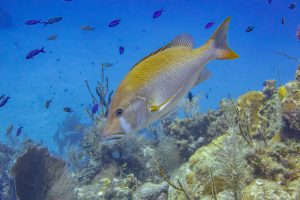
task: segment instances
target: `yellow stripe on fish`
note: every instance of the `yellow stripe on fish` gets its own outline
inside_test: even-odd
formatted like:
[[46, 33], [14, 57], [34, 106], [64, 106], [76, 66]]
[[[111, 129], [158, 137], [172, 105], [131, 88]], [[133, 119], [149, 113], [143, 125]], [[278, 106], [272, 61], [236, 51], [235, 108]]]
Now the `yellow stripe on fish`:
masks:
[[233, 59], [239, 57], [227, 46], [227, 35], [228, 25], [230, 18], [227, 18], [219, 27], [211, 37], [206, 44], [198, 48], [193, 49], [194, 42], [191, 36], [187, 35], [180, 35], [163, 47], [148, 55], [133, 67], [119, 85], [113, 97], [109, 111], [107, 122], [101, 134], [104, 140], [121, 138], [124, 134], [138, 131], [144, 128], [148, 125], [174, 110], [184, 96], [196, 85], [205, 80], [210, 76], [210, 72], [205, 66], [209, 61], [217, 59]]

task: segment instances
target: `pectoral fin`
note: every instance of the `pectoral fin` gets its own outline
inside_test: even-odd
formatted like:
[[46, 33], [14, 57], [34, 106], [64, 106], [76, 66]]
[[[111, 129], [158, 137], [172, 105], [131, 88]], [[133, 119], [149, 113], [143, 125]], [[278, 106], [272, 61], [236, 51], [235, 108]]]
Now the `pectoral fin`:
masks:
[[206, 80], [211, 76], [211, 73], [205, 66], [199, 75], [198, 79], [195, 84], [195, 86], [202, 82]]
[[172, 96], [164, 102], [162, 104], [158, 105], [151, 105], [150, 107], [150, 111], [152, 112], [161, 111], [171, 103], [178, 95], [182, 90], [183, 88], [183, 86], [181, 87], [180, 88], [175, 95]]

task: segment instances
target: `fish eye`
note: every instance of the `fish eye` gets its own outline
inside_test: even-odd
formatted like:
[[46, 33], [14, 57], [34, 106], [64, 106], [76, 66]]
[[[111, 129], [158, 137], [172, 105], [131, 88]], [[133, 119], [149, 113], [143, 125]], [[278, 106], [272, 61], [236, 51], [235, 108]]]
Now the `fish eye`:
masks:
[[123, 115], [124, 111], [122, 108], [118, 108], [117, 110], [116, 108], [115, 114], [117, 117], [121, 117]]

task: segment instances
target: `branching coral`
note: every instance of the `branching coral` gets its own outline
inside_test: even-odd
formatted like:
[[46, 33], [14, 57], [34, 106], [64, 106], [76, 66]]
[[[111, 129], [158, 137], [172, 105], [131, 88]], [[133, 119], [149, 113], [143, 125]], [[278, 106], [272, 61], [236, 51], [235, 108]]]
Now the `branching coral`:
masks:
[[[92, 104], [94, 108], [95, 106], [94, 112], [92, 109], [92, 113], [89, 109], [90, 108], [85, 108], [86, 111], [89, 116], [92, 120], [97, 122], [98, 121], [107, 116], [113, 92], [113, 90], [112, 89], [109, 93], [109, 81], [107, 76], [105, 76], [104, 68], [112, 65], [107, 65], [107, 63], [101, 63], [101, 78], [99, 82], [98, 81], [97, 86], [95, 90], [98, 97], [98, 100], [92, 92], [88, 82], [86, 79], [85, 82], [86, 86], [92, 98]], [[98, 116], [94, 116], [98, 111], [99, 107], [100, 109]]]
[[215, 156], [214, 170], [216, 174], [216, 176], [221, 177], [225, 180], [226, 185], [231, 189], [233, 196], [235, 200], [239, 200], [241, 195], [241, 191], [243, 187], [246, 183], [247, 179], [249, 176], [249, 170], [246, 166], [246, 162], [245, 157], [247, 150], [247, 148], [245, 148], [245, 144], [243, 140], [235, 133], [231, 132], [229, 136], [225, 138], [223, 145], [216, 153]]
[[194, 96], [191, 98], [185, 98], [183, 103], [182, 106], [184, 113], [186, 117], [186, 118], [190, 118], [195, 116], [199, 114], [200, 114], [199, 102], [201, 97], [199, 96], [201, 95], [196, 95], [198, 96]]
[[75, 186], [73, 181], [69, 175], [64, 161], [60, 159], [51, 156], [46, 148], [40, 148], [33, 146], [28, 149], [22, 156], [18, 158], [12, 170], [13, 174], [15, 178], [16, 188], [17, 195], [20, 200], [51, 200], [55, 199], [74, 200], [75, 198], [73, 192]]

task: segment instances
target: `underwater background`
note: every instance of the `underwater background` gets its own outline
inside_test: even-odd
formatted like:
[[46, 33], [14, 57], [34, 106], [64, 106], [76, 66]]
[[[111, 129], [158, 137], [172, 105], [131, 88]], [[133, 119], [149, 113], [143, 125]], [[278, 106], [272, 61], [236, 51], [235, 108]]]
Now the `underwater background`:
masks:
[[[297, 65], [300, 61], [299, 41], [300, 11], [300, 1], [280, 0], [197, 0], [113, 0], [0, 0], [0, 96], [4, 95], [1, 101], [10, 96], [6, 104], [0, 107], [0, 143], [9, 146], [20, 153], [11, 153], [12, 157], [18, 157], [24, 149], [24, 142], [35, 143], [48, 148], [51, 153], [66, 160], [73, 173], [88, 168], [90, 160], [87, 155], [75, 154], [87, 148], [82, 141], [87, 141], [85, 134], [95, 127], [95, 122], [85, 110], [92, 112], [94, 104], [86, 82], [96, 96], [97, 82], [101, 81], [101, 64], [105, 63], [104, 71], [109, 83], [108, 89], [114, 91], [133, 65], [152, 52], [166, 44], [179, 34], [186, 33], [191, 34], [195, 40], [195, 48], [203, 45], [226, 17], [231, 16], [228, 35], [229, 46], [241, 57], [234, 60], [217, 60], [210, 62], [207, 66], [213, 74], [209, 79], [192, 89], [191, 93], [197, 100], [193, 108], [205, 115], [220, 108], [220, 103], [223, 98], [237, 99], [241, 95], [251, 91], [261, 91], [265, 80], [274, 79], [273, 87], [277, 88], [294, 79]], [[97, 157], [95, 162], [108, 162], [109, 166], [99, 164], [98, 168], [113, 169], [119, 178], [121, 176], [118, 168], [127, 167], [132, 169], [121, 171], [126, 175], [139, 171], [123, 161], [111, 161], [110, 159], [122, 157], [120, 152], [113, 150], [112, 155], [108, 160]], [[188, 150], [187, 157], [175, 159], [168, 172], [169, 176], [201, 146], [208, 143], [222, 133], [216, 133], [200, 145]], [[175, 189], [169, 193], [169, 199], [194, 199], [187, 192]], [[183, 124], [195, 116], [189, 117], [180, 108], [176, 116], [169, 117], [171, 121], [181, 119]], [[141, 176], [150, 177], [141, 170], [139, 175], [127, 178], [131, 184], [142, 185], [136, 183]], [[281, 98], [286, 98], [291, 91], [297, 91], [297, 86], [278, 91]], [[299, 136], [293, 136], [291, 149], [299, 152]], [[100, 173], [87, 178], [83, 174], [85, 184], [103, 177]], [[31, 50], [43, 48], [45, 52], [26, 59]], [[75, 151], [73, 159], [78, 159], [77, 166], [71, 164], [68, 147]], [[193, 131], [200, 129], [196, 124], [205, 123], [196, 116], [197, 120], [193, 122]], [[294, 180], [299, 180], [299, 169], [291, 172]], [[299, 194], [282, 197], [281, 199], [297, 199]], [[216, 193], [211, 197], [215, 199], [219, 189], [200, 195], [206, 195], [211, 192]], [[297, 169], [299, 161], [286, 169]], [[108, 199], [127, 199], [111, 195]], [[36, 155], [39, 150], [34, 147], [31, 153]], [[279, 115], [277, 111], [271, 110], [270, 115]], [[48, 21], [54, 17], [62, 17], [53, 22]], [[159, 16], [153, 17], [155, 11], [161, 11]], [[33, 197], [31, 199], [47, 199], [48, 197]], [[117, 25], [109, 26], [115, 20], [119, 21]], [[147, 145], [139, 143], [146, 152]], [[98, 199], [84, 194], [87, 199]], [[268, 138], [274, 137], [275, 133], [269, 133]], [[284, 171], [283, 167], [279, 167], [278, 173]], [[96, 136], [94, 142], [102, 142]], [[295, 97], [297, 107], [300, 100]], [[278, 131], [282, 127], [276, 122]], [[251, 100], [261, 99], [259, 95]], [[151, 133], [143, 139], [151, 138]], [[163, 150], [170, 146], [160, 146]], [[148, 199], [139, 196], [135, 199]], [[48, 155], [43, 148], [44, 156]], [[88, 191], [81, 188], [80, 192]], [[27, 22], [34, 19], [37, 22]], [[272, 176], [268, 174], [267, 181]], [[168, 168], [169, 164], [162, 166]], [[270, 199], [276, 199], [273, 195]], [[159, 182], [157, 178], [154, 182]]]

